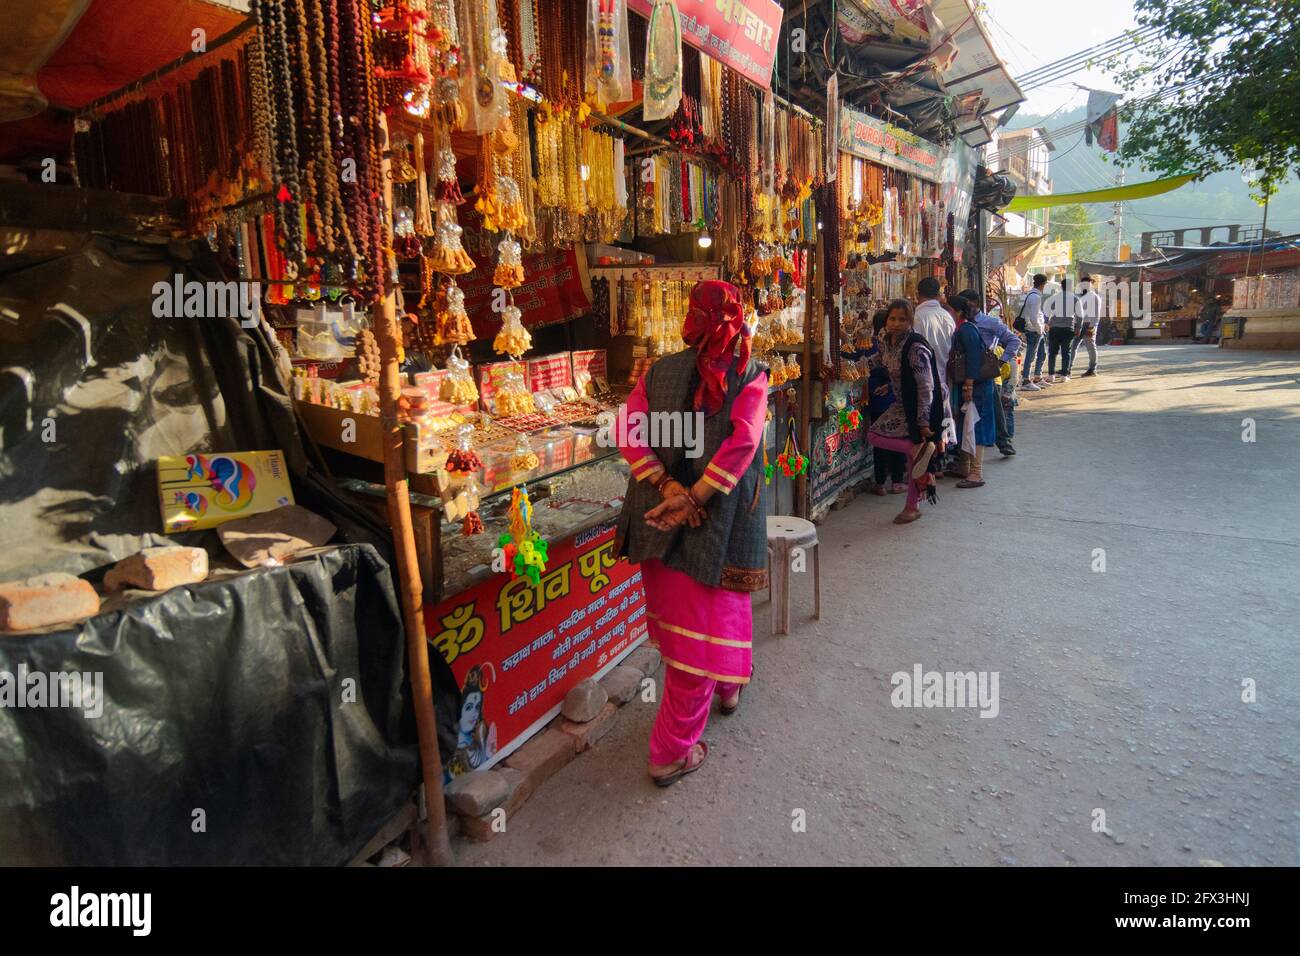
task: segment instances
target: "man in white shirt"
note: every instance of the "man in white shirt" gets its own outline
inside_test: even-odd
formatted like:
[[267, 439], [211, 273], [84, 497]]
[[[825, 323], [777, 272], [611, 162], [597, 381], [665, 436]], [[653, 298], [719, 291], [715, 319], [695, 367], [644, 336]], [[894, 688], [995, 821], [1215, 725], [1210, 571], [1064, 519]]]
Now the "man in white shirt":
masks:
[[[1046, 355], [1045, 322], [1043, 312], [1043, 291], [1047, 281], [1047, 275], [1037, 273], [1033, 278], [1033, 288], [1024, 299], [1016, 322], [1018, 331], [1025, 331], [1026, 345], [1021, 373], [1022, 383], [1019, 387], [1025, 391], [1039, 391], [1046, 383], [1042, 376], [1042, 368]], [[1037, 366], [1031, 371], [1031, 363]]]
[[1084, 344], [1089, 356], [1089, 367], [1082, 377], [1095, 376], [1097, 359], [1096, 335], [1102, 313], [1102, 301], [1100, 296], [1092, 286], [1091, 276], [1083, 273], [1079, 278], [1081, 290], [1077, 296], [1077, 308], [1081, 323], [1073, 344], [1071, 359], [1072, 366], [1080, 343]]
[[938, 280], [933, 277], [927, 277], [920, 280], [917, 287], [918, 303], [914, 317], [914, 330], [926, 338], [927, 342], [932, 346], [937, 364], [941, 372], [946, 368], [955, 329], [955, 321], [939, 301], [941, 288]]

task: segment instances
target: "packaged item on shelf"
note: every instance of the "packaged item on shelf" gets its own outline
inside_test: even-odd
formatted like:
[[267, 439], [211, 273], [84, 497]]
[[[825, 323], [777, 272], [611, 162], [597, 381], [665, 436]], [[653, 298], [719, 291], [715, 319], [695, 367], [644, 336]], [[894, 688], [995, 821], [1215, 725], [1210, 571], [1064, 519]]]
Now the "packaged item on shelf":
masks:
[[532, 414], [536, 411], [535, 402], [525, 383], [522, 375], [516, 372], [509, 372], [505, 377], [499, 389], [494, 396], [495, 412], [501, 418]]
[[539, 457], [533, 450], [527, 435], [520, 433], [511, 454], [510, 461], [510, 469], [515, 472], [529, 472], [539, 467]]
[[164, 534], [210, 528], [231, 520], [272, 510], [294, 502], [288, 471], [281, 450], [221, 453], [193, 453], [182, 456], [163, 456], [157, 461], [158, 489]]
[[336, 361], [346, 357], [347, 351], [336, 336], [332, 327], [330, 314], [322, 302], [317, 308], [301, 308], [296, 310], [297, 337], [297, 357], [322, 361]]
[[571, 356], [572, 378], [572, 386], [581, 395], [595, 397], [595, 382], [608, 388], [607, 365], [607, 352], [602, 350], [584, 350], [574, 351]]

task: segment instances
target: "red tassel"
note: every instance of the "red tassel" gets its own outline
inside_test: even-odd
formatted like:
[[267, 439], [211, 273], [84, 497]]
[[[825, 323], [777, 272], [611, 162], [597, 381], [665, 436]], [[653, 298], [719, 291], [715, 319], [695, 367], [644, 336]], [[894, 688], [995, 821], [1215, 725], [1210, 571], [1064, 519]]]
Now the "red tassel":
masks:
[[435, 196], [438, 201], [457, 205], [462, 204], [465, 200], [457, 181], [453, 180], [439, 181], [435, 190]]
[[291, 200], [292, 196], [286, 185], [282, 184], [277, 194], [277, 199], [282, 202], [287, 202]]

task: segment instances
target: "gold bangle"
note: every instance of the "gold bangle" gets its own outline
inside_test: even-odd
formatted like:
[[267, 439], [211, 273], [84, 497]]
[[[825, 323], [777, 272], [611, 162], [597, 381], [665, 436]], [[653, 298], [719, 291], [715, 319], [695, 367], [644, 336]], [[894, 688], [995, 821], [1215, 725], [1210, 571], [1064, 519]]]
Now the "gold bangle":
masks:
[[707, 519], [707, 512], [704, 507], [694, 494], [693, 489], [687, 488], [686, 493], [689, 499], [694, 506], [697, 514], [703, 519]]

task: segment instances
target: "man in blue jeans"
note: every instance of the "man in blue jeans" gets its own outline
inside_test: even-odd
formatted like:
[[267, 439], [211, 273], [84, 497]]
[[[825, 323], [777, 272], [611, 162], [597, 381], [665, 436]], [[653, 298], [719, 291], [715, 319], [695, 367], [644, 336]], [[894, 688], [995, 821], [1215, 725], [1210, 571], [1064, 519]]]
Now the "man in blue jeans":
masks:
[[[1027, 391], [1039, 391], [1043, 386], [1042, 369], [1046, 356], [1045, 328], [1043, 310], [1043, 291], [1047, 281], [1047, 275], [1037, 273], [1033, 278], [1034, 289], [1025, 296], [1017, 322], [1018, 327], [1023, 322], [1023, 330], [1026, 336], [1021, 389]], [[1031, 365], [1036, 359], [1036, 370], [1031, 373]]]
[[[1057, 383], [1070, 382], [1071, 359], [1073, 343], [1081, 324], [1079, 305], [1076, 293], [1069, 288], [1069, 277], [1062, 279], [1061, 293], [1049, 303], [1048, 332], [1048, 378]], [[1060, 359], [1060, 373], [1056, 371], [1058, 355]]]

